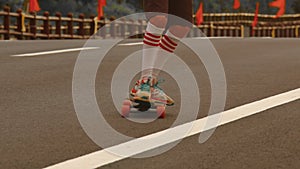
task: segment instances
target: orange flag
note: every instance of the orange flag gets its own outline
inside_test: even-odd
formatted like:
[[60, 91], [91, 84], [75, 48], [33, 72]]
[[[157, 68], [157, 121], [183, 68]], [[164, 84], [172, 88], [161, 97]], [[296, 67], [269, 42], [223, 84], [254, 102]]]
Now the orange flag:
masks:
[[106, 0], [98, 0], [98, 19], [100, 19], [103, 15], [104, 17], [103, 6], [106, 6]]
[[274, 1], [269, 3], [269, 6], [279, 8], [279, 9], [275, 17], [276, 18], [280, 17], [281, 16], [285, 13], [286, 0], [276, 0]]
[[240, 8], [240, 0], [234, 0], [233, 9], [236, 9]]
[[254, 35], [254, 29], [253, 28], [256, 27], [257, 23], [258, 23], [258, 19], [259, 7], [260, 5], [258, 1], [256, 4], [256, 9], [254, 19], [252, 23], [252, 31], [252, 35]]
[[256, 27], [258, 20], [259, 6], [260, 5], [258, 1], [256, 4], [256, 9], [253, 22], [252, 23], [252, 27]]
[[30, 0], [29, 3], [29, 12], [35, 12], [40, 10], [40, 8], [37, 0]]
[[197, 26], [201, 25], [203, 22], [203, 3], [201, 2], [197, 11], [196, 16]]

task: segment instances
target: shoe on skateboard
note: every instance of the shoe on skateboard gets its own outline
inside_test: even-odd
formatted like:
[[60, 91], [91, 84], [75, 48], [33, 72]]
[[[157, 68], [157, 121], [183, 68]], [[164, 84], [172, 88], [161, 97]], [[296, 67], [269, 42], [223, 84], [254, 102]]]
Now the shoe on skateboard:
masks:
[[165, 116], [165, 110], [166, 106], [170, 106], [174, 105], [174, 100], [165, 94], [161, 88], [158, 85], [160, 82], [156, 80], [157, 79], [150, 76], [137, 81], [135, 85], [130, 92], [131, 98], [128, 99], [123, 102], [122, 109], [122, 116], [124, 117], [128, 117], [130, 112], [131, 108], [134, 108], [142, 112], [148, 111], [150, 109], [156, 109], [156, 111], [160, 118], [164, 118]]

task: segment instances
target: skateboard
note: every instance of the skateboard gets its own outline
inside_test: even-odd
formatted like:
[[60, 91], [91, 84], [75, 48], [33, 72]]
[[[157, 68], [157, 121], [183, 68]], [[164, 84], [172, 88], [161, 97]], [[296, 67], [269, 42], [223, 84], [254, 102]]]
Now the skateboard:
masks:
[[130, 98], [123, 101], [121, 112], [122, 117], [129, 117], [130, 112], [132, 109], [136, 109], [139, 111], [144, 112], [149, 110], [150, 109], [155, 109], [157, 114], [159, 117], [160, 118], [165, 118], [166, 112], [166, 104], [161, 102], [157, 102], [146, 100], [140, 98], [132, 97], [134, 98]]

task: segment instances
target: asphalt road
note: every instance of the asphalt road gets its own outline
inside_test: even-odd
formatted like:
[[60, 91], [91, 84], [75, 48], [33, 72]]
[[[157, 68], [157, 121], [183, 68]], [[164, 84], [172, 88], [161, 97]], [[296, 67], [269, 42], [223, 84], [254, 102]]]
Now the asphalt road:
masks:
[[[72, 97], [72, 82], [74, 66], [79, 52], [69, 52], [30, 57], [10, 57], [15, 54], [19, 54], [82, 47], [86, 41], [0, 41], [0, 129], [0, 168], [20, 168], [25, 169], [42, 168], [102, 149], [86, 135], [78, 121], [74, 108]], [[198, 144], [198, 135], [184, 139], [178, 146], [163, 154], [153, 157], [142, 159], [127, 159], [102, 167], [111, 169], [124, 168], [136, 169], [145, 168], [153, 168], [228, 169], [243, 169], [256, 168], [267, 169], [271, 168], [296, 169], [300, 167], [300, 100], [292, 102], [234, 122], [218, 128], [210, 139], [203, 144]], [[292, 90], [300, 87], [300, 39], [213, 39], [212, 41], [223, 63], [227, 81], [227, 91], [226, 110], [271, 96]], [[114, 129], [124, 134], [135, 137], [139, 137], [171, 127], [178, 114], [179, 104], [167, 109], [167, 119], [160, 119], [147, 124], [134, 123], [120, 117], [112, 103], [109, 89], [111, 77], [114, 70], [126, 55], [141, 48], [141, 46], [117, 46], [104, 58], [96, 79], [96, 96], [104, 116]], [[206, 116], [210, 102], [210, 88], [207, 74], [201, 62], [193, 59], [192, 55], [181, 46], [177, 51], [178, 55], [189, 65], [200, 85], [201, 100], [198, 118]], [[162, 77], [167, 81], [161, 86], [179, 103], [178, 87], [167, 73], [162, 73]]]

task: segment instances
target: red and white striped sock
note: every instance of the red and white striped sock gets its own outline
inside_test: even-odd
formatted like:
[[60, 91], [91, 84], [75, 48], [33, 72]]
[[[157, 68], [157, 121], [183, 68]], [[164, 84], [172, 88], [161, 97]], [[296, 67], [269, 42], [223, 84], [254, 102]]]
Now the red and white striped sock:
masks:
[[165, 28], [161, 28], [157, 27], [151, 23], [149, 21], [148, 23], [144, 37], [143, 44], [144, 42], [143, 48], [142, 67], [142, 77], [145, 77], [152, 76], [153, 66], [155, 61], [155, 57], [157, 54], [158, 49], [159, 51], [159, 45], [161, 38], [161, 36]]
[[152, 74], [156, 75], [157, 77], [161, 69], [163, 69], [163, 67], [166, 62], [170, 56], [171, 55], [173, 54], [175, 50], [178, 45], [178, 41], [179, 42], [181, 38], [177, 37], [174, 35], [169, 31], [167, 31], [165, 35], [162, 38], [159, 45], [160, 47], [159, 51], [158, 51], [156, 56], [155, 57], [154, 68], [155, 68]]
[[146, 32], [144, 36], [143, 44], [144, 43], [146, 45], [150, 46], [155, 47], [159, 46], [159, 43], [161, 39], [161, 36], [153, 34], [154, 33]]
[[177, 46], [179, 41], [180, 41], [180, 38], [179, 38], [174, 35], [169, 31], [167, 31], [165, 35], [162, 38], [159, 45], [161, 49], [170, 53], [173, 53], [175, 50]]

